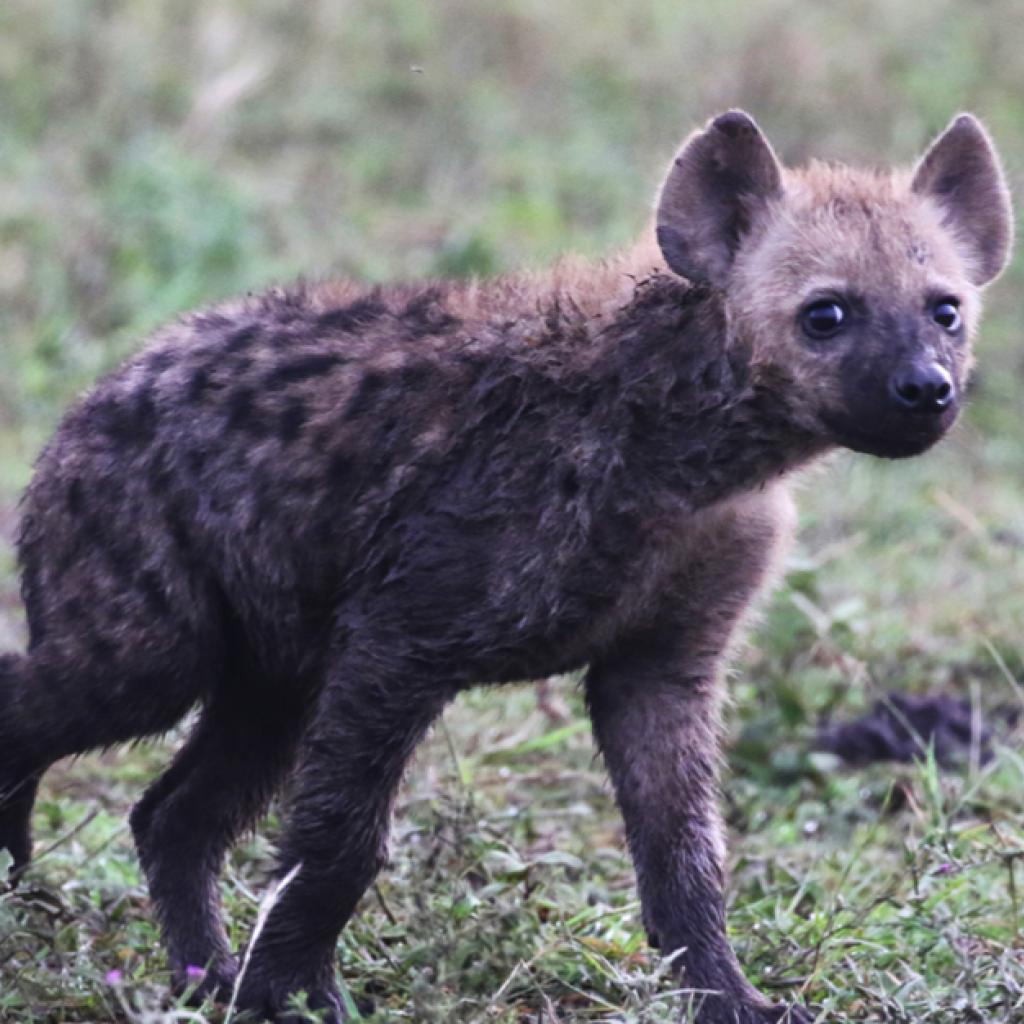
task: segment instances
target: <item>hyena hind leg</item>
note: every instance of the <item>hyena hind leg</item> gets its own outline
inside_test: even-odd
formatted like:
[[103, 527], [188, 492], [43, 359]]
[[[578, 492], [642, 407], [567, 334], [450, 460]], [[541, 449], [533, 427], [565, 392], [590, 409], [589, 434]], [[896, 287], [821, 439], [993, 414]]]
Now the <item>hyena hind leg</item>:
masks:
[[6, 849], [12, 857], [10, 880], [15, 881], [30, 861], [32, 844], [31, 835], [31, 817], [39, 782], [39, 775], [29, 776], [13, 780], [0, 790], [0, 850]]
[[[306, 716], [302, 703], [287, 697], [301, 688], [282, 687], [276, 692], [261, 681], [251, 681], [245, 693], [225, 691], [217, 694], [205, 708], [192, 733], [167, 770], [150, 787], [130, 814], [132, 831], [160, 924], [171, 967], [173, 986], [180, 991], [193, 985], [193, 997], [229, 996], [238, 970], [220, 916], [218, 875], [225, 854], [240, 834], [257, 820], [293, 763]], [[201, 968], [206, 974], [194, 977], [188, 968]]]

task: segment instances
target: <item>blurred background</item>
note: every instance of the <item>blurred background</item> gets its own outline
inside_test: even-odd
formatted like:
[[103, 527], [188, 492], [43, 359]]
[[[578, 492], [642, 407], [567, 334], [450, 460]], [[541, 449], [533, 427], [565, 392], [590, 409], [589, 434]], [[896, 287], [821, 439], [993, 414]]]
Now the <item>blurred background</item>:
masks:
[[[4, 429], [52, 420], [52, 409], [151, 329], [182, 309], [301, 273], [381, 278], [494, 272], [526, 263], [542, 264], [566, 248], [596, 253], [628, 240], [642, 225], [666, 162], [682, 135], [721, 109], [738, 104], [754, 112], [785, 159], [821, 157], [876, 162], [908, 160], [961, 108], [985, 117], [1015, 178], [1024, 168], [1024, 23], [1013, 0], [990, 0], [968, 5], [947, 0], [853, 0], [840, 6], [777, 0], [715, 2], [581, 0], [554, 5], [536, 0], [338, 0], [289, 4], [268, 0], [5, 0], [0, 11], [0, 363]], [[988, 322], [987, 368], [995, 370], [993, 347], [1008, 334], [1001, 320]], [[1021, 280], [1016, 274], [997, 291], [996, 314], [1004, 315]]]
[[[437, 0], [340, 0], [287, 4], [269, 0], [5, 0], [0, 18], [0, 508], [26, 483], [32, 458], [68, 400], [164, 321], [184, 309], [298, 275], [380, 278], [493, 273], [525, 264], [543, 264], [565, 249], [597, 254], [628, 240], [641, 228], [666, 162], [683, 134], [715, 112], [737, 104], [753, 112], [787, 161], [818, 157], [875, 162], [910, 161], [958, 109], [977, 111], [992, 129], [1015, 183], [1024, 176], [1024, 23], [1013, 0], [858, 0], [838, 6], [779, 0], [715, 2], [580, 0], [576, 2]], [[1019, 433], [1024, 411], [1021, 272], [1015, 268], [994, 291], [968, 431], [989, 460], [1021, 477]], [[974, 448], [955, 475], [976, 471]]]
[[[958, 110], [971, 109], [989, 125], [1019, 197], [1024, 197], [1024, 20], [1017, 0], [851, 0], [841, 5], [785, 0], [490, 0], [161, 0], [5, 0], [0, 7], [0, 650], [24, 637], [12, 552], [17, 495], [65, 404], [169, 317], [198, 305], [300, 275], [382, 278], [492, 274], [574, 250], [596, 255], [629, 241], [642, 227], [664, 168], [682, 136], [713, 114], [734, 105], [751, 110], [787, 163], [814, 157], [870, 163], [910, 162]], [[862, 711], [884, 689], [951, 692], [994, 714], [1018, 700], [1024, 660], [1024, 273], [1019, 262], [991, 289], [971, 407], [953, 437], [927, 458], [893, 465], [841, 454], [803, 487], [801, 541], [786, 580], [744, 655], [737, 679], [728, 809], [732, 827], [746, 834], [747, 866], [782, 843], [797, 843], [800, 871], [849, 846], [891, 790], [892, 773], [852, 781], [807, 758], [807, 737], [825, 715]], [[445, 741], [429, 748], [413, 794], [446, 792], [434, 769], [457, 751], [456, 789], [473, 775], [495, 814], [530, 801], [523, 777], [552, 790], [556, 807], [589, 806], [612, 831], [614, 818], [578, 718], [578, 698], [569, 680], [537, 705], [531, 693], [477, 695], [455, 707]], [[953, 917], [981, 913], [989, 946], [973, 946], [962, 956], [1003, 958], [1020, 949], [1011, 861], [1010, 896], [1002, 867], [979, 883], [980, 903], [958, 904]], [[967, 817], [994, 820], [1020, 845], [1022, 769], [1006, 761], [992, 791], [962, 785], [955, 799], [990, 793]], [[901, 870], [918, 815], [884, 826], [866, 890], [849, 898], [871, 908]], [[913, 1015], [848, 1019], [956, 1021], [961, 959], [955, 951], [927, 977], [937, 1014], [915, 1002]], [[130, 796], [99, 783], [83, 791], [58, 775], [47, 799], [48, 826], [58, 835], [84, 792], [119, 813]], [[826, 1001], [845, 969], [881, 991], [888, 984], [871, 959], [888, 940], [874, 935], [860, 953], [845, 951], [810, 989]], [[571, 817], [523, 834], [510, 824], [502, 842], [586, 847], [599, 841]], [[736, 894], [750, 907], [775, 892], [768, 872], [737, 867]], [[931, 955], [941, 920], [906, 961], [907, 978]], [[934, 825], [915, 775], [906, 781], [909, 804]], [[821, 868], [821, 891], [835, 893], [842, 870]], [[1002, 864], [1001, 853], [971, 848], [981, 862]], [[895, 991], [904, 968], [885, 963]], [[481, 992], [501, 985], [498, 974], [480, 980]], [[753, 936], [751, 955], [775, 956]]]
[[[738, 104], [754, 113], [784, 159], [831, 158], [873, 163], [910, 161], [961, 108], [976, 111], [993, 131], [1014, 184], [1024, 184], [1024, 24], [1014, 0], [854, 0], [841, 6], [779, 0], [715, 2], [580, 0], [576, 2], [437, 0], [338, 0], [289, 4], [269, 0], [5, 0], [0, 18], [0, 534], [11, 537], [13, 500], [28, 478], [32, 460], [68, 401], [170, 317], [201, 304], [300, 275], [383, 278], [495, 273], [525, 264], [542, 265], [566, 249], [597, 255], [630, 240], [643, 225], [665, 165], [682, 136], [715, 112]], [[922, 600], [936, 587], [984, 586], [941, 573], [942, 527], [1004, 538], [996, 557], [1018, 563], [1022, 530], [1024, 371], [1022, 271], [1016, 266], [992, 290], [972, 408], [956, 439], [918, 464], [891, 466], [844, 458], [805, 504], [816, 541], [835, 540], [851, 527], [922, 549]], [[18, 630], [9, 548], [0, 551], [0, 644]], [[1019, 597], [998, 593], [981, 613], [991, 629], [1020, 611]], [[886, 586], [873, 565], [872, 586]]]

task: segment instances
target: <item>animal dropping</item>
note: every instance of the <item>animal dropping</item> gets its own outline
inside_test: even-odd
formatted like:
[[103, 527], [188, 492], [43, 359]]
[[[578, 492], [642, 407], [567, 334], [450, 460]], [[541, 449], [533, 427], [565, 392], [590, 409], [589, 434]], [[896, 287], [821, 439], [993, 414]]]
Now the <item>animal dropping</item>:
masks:
[[131, 812], [131, 826], [177, 986], [205, 967], [200, 994], [230, 995], [239, 969], [218, 912], [216, 875], [227, 849], [289, 775], [293, 797], [279, 852], [279, 875], [293, 874], [248, 952], [238, 1005], [285, 1021], [288, 996], [301, 990], [334, 1023], [343, 1017], [333, 972], [336, 938], [384, 861], [389, 817], [406, 761], [443, 707], [466, 686], [543, 677], [585, 666], [588, 711], [623, 814], [650, 941], [665, 953], [677, 951], [682, 984], [700, 992], [700, 1024], [810, 1021], [805, 1009], [770, 1004], [748, 983], [725, 937], [723, 834], [716, 798], [723, 664], [753, 600], [771, 584], [794, 523], [788, 483], [801, 468], [839, 446], [892, 459], [922, 453], [947, 433], [962, 406], [982, 288], [1004, 268], [1011, 245], [1010, 199], [990, 138], [970, 114], [957, 117], [912, 170], [866, 171], [830, 164], [784, 169], [750, 116], [732, 110], [687, 138], [667, 173], [651, 229], [632, 249], [598, 264], [567, 260], [547, 272], [482, 281], [366, 287], [347, 282], [277, 290], [195, 314], [164, 330], [70, 410], [41, 456], [22, 505], [19, 550], [29, 649], [0, 656], [0, 841], [22, 869], [30, 859], [30, 813], [40, 777], [57, 758], [165, 732], [197, 705], [201, 711], [188, 741]]

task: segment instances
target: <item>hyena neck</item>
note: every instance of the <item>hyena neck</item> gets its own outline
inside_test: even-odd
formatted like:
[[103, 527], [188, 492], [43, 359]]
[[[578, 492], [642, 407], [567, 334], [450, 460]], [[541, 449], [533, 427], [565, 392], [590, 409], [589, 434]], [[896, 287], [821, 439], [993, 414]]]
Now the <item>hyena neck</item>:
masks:
[[621, 308], [602, 334], [603, 389], [624, 420], [624, 457], [656, 488], [696, 509], [759, 487], [824, 453], [829, 446], [801, 409], [795, 381], [779, 368], [759, 363], [751, 346], [742, 338], [730, 335], [721, 294], [666, 275], [656, 275], [638, 284], [632, 300]]

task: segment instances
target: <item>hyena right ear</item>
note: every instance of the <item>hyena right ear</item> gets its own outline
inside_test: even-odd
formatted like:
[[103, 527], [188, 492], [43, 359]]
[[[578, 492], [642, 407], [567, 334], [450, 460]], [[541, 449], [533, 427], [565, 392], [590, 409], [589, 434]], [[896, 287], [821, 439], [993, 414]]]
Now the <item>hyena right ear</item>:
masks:
[[970, 114], [960, 114], [932, 144], [915, 168], [911, 187], [914, 192], [932, 199], [939, 207], [957, 239], [968, 251], [974, 284], [981, 285], [989, 282], [1002, 270], [1009, 258], [1013, 234], [1013, 220], [1010, 194], [992, 142], [979, 121]]
[[782, 195], [782, 170], [770, 146], [751, 116], [735, 109], [713, 119], [705, 129], [695, 132], [682, 146], [663, 185], [656, 209], [657, 238], [663, 257], [674, 272], [693, 281], [723, 287], [741, 240], [768, 201]]

